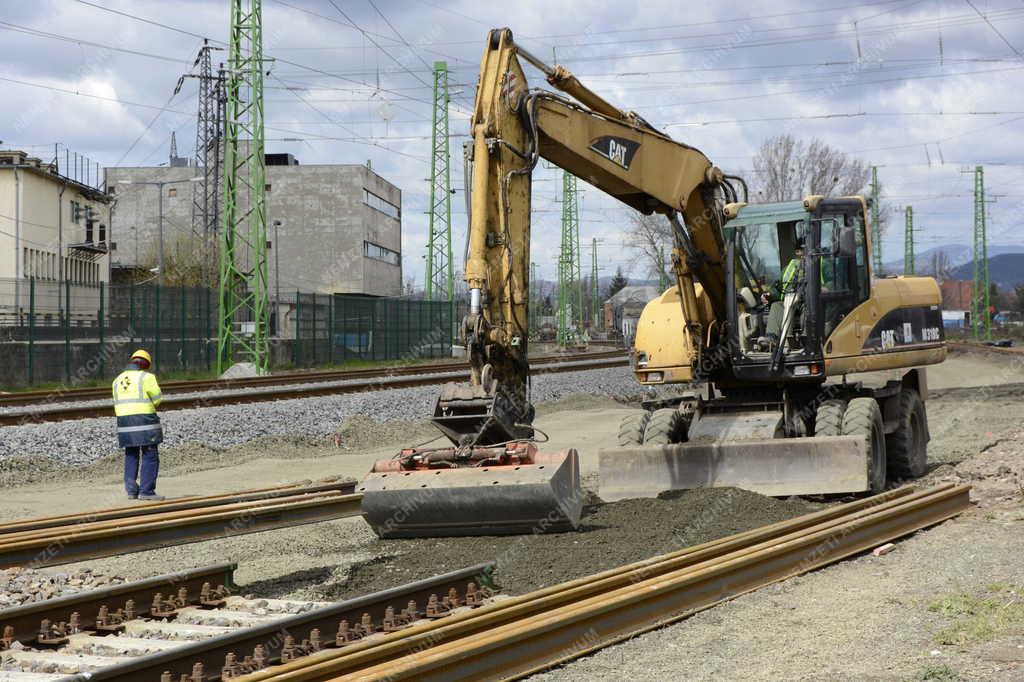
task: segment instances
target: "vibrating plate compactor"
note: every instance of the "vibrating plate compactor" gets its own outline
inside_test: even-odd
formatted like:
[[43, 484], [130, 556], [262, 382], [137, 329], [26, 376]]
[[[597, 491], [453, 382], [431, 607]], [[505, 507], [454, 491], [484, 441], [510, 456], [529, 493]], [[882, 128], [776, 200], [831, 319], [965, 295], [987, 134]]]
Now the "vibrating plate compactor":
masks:
[[533, 440], [533, 429], [521, 423], [515, 402], [504, 395], [495, 380], [484, 385], [446, 384], [438, 400], [432, 420], [452, 445], [404, 449], [390, 459], [378, 461], [356, 490], [363, 494], [362, 515], [380, 538], [395, 538], [519, 534], [574, 530], [579, 524], [583, 496], [577, 452], [573, 448], [556, 454], [539, 452]]

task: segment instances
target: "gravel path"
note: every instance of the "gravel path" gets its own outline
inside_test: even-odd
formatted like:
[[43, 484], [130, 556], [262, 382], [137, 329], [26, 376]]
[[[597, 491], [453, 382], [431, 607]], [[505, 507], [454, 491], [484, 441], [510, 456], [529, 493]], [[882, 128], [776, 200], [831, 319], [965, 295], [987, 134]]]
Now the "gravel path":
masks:
[[[173, 411], [160, 416], [164, 427], [166, 448], [196, 443], [214, 449], [242, 444], [262, 437], [301, 434], [307, 437], [330, 436], [349, 417], [362, 414], [380, 422], [420, 420], [432, 414], [438, 391], [436, 386], [409, 388]], [[63, 465], [82, 466], [117, 451], [113, 417], [0, 428], [0, 463], [9, 460], [33, 460], [42, 455]], [[624, 367], [540, 375], [533, 378], [531, 398], [536, 403], [555, 400], [574, 394], [617, 396], [637, 395], [640, 390], [629, 368]]]

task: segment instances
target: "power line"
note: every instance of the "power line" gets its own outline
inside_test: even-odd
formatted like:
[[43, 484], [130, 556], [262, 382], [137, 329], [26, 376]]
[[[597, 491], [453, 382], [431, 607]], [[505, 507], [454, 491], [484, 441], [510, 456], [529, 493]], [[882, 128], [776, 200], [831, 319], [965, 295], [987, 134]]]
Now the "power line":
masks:
[[985, 22], [1018, 58], [1024, 59], [1024, 55], [1007, 39], [989, 19], [989, 18], [978, 9], [971, 0], [964, 0]]
[[119, 52], [132, 55], [176, 63], [187, 63], [187, 61], [163, 55], [117, 47], [112, 45], [99, 43], [78, 38], [43, 31], [29, 27], [19, 25], [4, 21], [0, 21], [0, 29], [24, 34], [35, 37], [45, 38]]

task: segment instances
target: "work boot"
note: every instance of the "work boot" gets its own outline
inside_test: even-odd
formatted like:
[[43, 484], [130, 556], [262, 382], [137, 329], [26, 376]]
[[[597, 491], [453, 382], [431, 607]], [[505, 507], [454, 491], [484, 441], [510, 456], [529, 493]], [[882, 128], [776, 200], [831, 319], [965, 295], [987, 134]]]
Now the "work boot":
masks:
[[165, 496], [160, 495], [153, 493], [155, 494], [140, 494], [137, 499], [141, 501], [162, 501], [166, 499]]
[[126, 496], [129, 499], [133, 500], [138, 498], [138, 495], [136, 494], [127, 493]]

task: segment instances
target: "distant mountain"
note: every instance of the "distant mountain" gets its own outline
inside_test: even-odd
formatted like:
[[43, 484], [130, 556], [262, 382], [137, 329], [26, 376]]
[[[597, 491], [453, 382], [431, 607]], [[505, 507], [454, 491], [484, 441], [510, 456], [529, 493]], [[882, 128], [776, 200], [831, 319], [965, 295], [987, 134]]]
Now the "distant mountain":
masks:
[[[1004, 291], [1010, 290], [1019, 284], [1024, 283], [1024, 253], [1004, 253], [989, 258], [989, 280]], [[953, 270], [950, 274], [949, 279], [968, 280], [973, 279], [973, 262], [969, 262]]]
[[[966, 244], [946, 244], [915, 253], [915, 268], [918, 273], [933, 273], [936, 254], [945, 254], [947, 265], [955, 271], [966, 264], [973, 268], [972, 247]], [[990, 258], [1007, 254], [1024, 254], [1024, 246], [989, 244], [988, 249], [988, 254]], [[904, 264], [902, 257], [882, 263], [886, 273], [902, 273]]]

